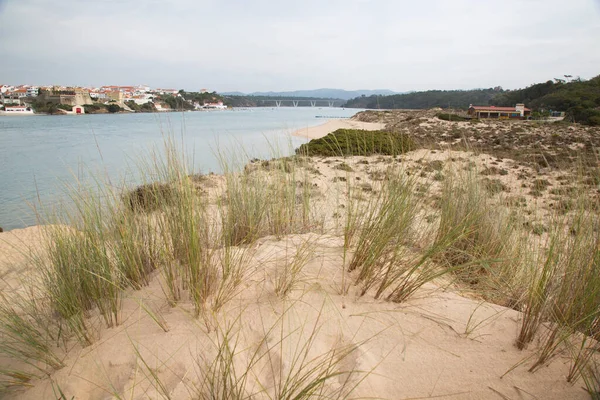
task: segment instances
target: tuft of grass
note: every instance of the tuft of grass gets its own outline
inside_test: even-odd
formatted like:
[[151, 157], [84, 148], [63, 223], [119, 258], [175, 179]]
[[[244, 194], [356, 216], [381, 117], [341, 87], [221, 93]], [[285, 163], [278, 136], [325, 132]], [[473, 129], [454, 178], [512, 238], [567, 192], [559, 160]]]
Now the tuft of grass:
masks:
[[239, 331], [242, 320], [240, 315], [232, 321], [218, 324], [214, 344], [216, 352], [214, 358], [205, 356], [198, 360], [198, 372], [199, 378], [195, 390], [196, 397], [200, 399], [229, 399], [233, 400], [255, 398], [284, 399], [310, 399], [315, 398], [340, 399], [349, 397], [368, 373], [344, 367], [345, 363], [366, 341], [355, 344], [339, 344], [322, 353], [315, 352], [315, 346], [320, 340], [323, 314], [323, 305], [313, 322], [307, 317], [298, 322], [295, 315], [289, 315], [293, 308], [293, 304], [284, 306], [280, 316], [271, 326], [265, 327], [262, 340], [248, 347], [243, 346]]
[[303, 168], [304, 163], [301, 157], [288, 158], [283, 161], [270, 161], [268, 171], [257, 170], [250, 173], [240, 173], [231, 167], [234, 163], [222, 156], [221, 162], [225, 171], [226, 186], [224, 195], [219, 204], [220, 209], [223, 241], [227, 245], [235, 245], [250, 244], [260, 237], [270, 235], [280, 237], [292, 233], [302, 233], [314, 228], [319, 225], [319, 220], [311, 208], [313, 193], [309, 169]]
[[58, 338], [50, 321], [43, 318], [27, 299], [19, 295], [8, 298], [4, 293], [0, 297], [0, 354], [13, 361], [14, 365], [0, 367], [0, 387], [7, 388], [13, 386], [27, 386], [32, 379], [48, 374], [53, 370], [62, 368], [64, 364], [61, 356], [57, 353], [55, 344]]
[[600, 367], [597, 361], [593, 360], [587, 367], [582, 376], [585, 386], [592, 400], [600, 400]]
[[245, 175], [239, 176], [232, 172], [226, 172], [226, 185], [224, 198], [220, 205], [223, 211], [221, 211], [223, 231], [222, 235], [225, 245], [236, 245], [252, 243], [261, 236], [266, 212], [267, 195], [264, 189], [263, 180], [252, 175]]
[[[401, 275], [395, 268], [401, 261], [405, 251], [405, 245], [409, 243], [412, 227], [417, 211], [417, 203], [413, 200], [414, 183], [412, 179], [404, 178], [400, 173], [387, 179], [376, 196], [371, 198], [368, 204], [361, 212], [356, 240], [357, 245], [348, 268], [348, 272], [357, 271], [356, 284], [361, 284], [361, 295], [365, 294], [371, 287], [378, 286], [374, 298], [379, 298]], [[355, 236], [350, 231], [347, 236]], [[353, 231], [357, 227], [351, 227]], [[354, 211], [349, 207], [350, 212]]]
[[84, 204], [80, 211], [81, 224], [78, 229], [60, 225], [51, 226], [46, 230], [48, 247], [47, 249], [48, 259], [36, 259], [44, 285], [44, 290], [54, 309], [84, 345], [91, 344], [93, 340], [89, 322], [86, 320], [92, 309], [97, 308], [108, 327], [119, 324], [123, 284], [123, 276], [111, 261], [112, 253], [107, 241], [101, 209], [92, 207], [96, 200], [91, 199], [91, 204]]
[[113, 253], [117, 268], [122, 274], [128, 286], [138, 289], [148, 285], [154, 272], [164, 264], [164, 256], [160, 236], [155, 234], [156, 220], [149, 215], [137, 213], [133, 210], [124, 207], [115, 209], [110, 227], [113, 237]]
[[[444, 237], [431, 245], [427, 245], [422, 252], [412, 251], [415, 242], [426, 242], [428, 231], [415, 226], [417, 216], [421, 213], [423, 205], [415, 197], [416, 182], [414, 178], [400, 170], [389, 169], [387, 177], [381, 182], [377, 192], [365, 202], [350, 201], [346, 208], [347, 214], [344, 236], [346, 249], [356, 246], [349, 263], [348, 271], [355, 274], [355, 284], [360, 285], [360, 295], [364, 295], [373, 288], [375, 299], [384, 298], [388, 301], [402, 302], [412, 295], [424, 285], [452, 271], [456, 266], [440, 266], [434, 262], [436, 257], [452, 243], [458, 240], [455, 229], [446, 233]], [[421, 231], [421, 236], [416, 235]]]
[[538, 268], [533, 268], [531, 274], [528, 278], [528, 286], [523, 306], [524, 311], [522, 316], [521, 325], [517, 338], [516, 343], [517, 348], [522, 349], [532, 341], [546, 317], [545, 314], [548, 306], [548, 302], [552, 294], [552, 288], [557, 272], [557, 266], [560, 255], [560, 240], [556, 230], [550, 237], [544, 254], [538, 256], [534, 265]]
[[[436, 238], [436, 242], [448, 244], [438, 257], [438, 262], [455, 268], [455, 275], [460, 281], [484, 296], [487, 300], [503, 305], [516, 308], [522, 299], [526, 290], [524, 278], [527, 272], [527, 262], [528, 236], [519, 230], [518, 216], [501, 207], [493, 207], [490, 202], [490, 194], [485, 183], [478, 180], [475, 171], [470, 170], [457, 174], [450, 174], [443, 187], [440, 201], [440, 221]], [[449, 243], [449, 237], [455, 238]]]
[[[280, 297], [284, 297], [296, 287], [300, 280], [302, 270], [313, 255], [313, 242], [309, 240], [306, 240], [296, 248], [295, 252], [292, 256], [290, 261], [288, 261], [287, 253], [284, 266], [275, 279], [274, 286], [275, 293]], [[288, 248], [286, 243], [286, 254]]]
[[570, 223], [571, 228], [569, 233], [565, 233], [564, 225], [560, 226], [562, 231], [554, 233], [558, 251], [550, 267], [555, 278], [549, 287], [552, 294], [546, 299], [547, 307], [541, 310], [542, 318], [548, 319], [554, 322], [547, 333], [542, 339], [542, 344], [538, 358], [530, 370], [534, 370], [543, 365], [556, 354], [563, 343], [575, 339], [580, 345], [574, 345], [573, 364], [567, 380], [571, 381], [578, 376], [588, 362], [591, 354], [596, 350], [591, 338], [600, 340], [600, 221], [597, 216], [588, 214], [581, 206]]

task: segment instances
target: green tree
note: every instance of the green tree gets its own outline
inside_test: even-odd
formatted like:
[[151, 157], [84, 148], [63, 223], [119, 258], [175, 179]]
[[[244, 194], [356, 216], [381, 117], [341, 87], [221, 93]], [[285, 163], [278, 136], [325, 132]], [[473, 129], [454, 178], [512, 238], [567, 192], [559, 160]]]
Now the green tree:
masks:
[[107, 106], [107, 111], [110, 113], [114, 113], [119, 112], [122, 110], [120, 106], [116, 104], [112, 103]]

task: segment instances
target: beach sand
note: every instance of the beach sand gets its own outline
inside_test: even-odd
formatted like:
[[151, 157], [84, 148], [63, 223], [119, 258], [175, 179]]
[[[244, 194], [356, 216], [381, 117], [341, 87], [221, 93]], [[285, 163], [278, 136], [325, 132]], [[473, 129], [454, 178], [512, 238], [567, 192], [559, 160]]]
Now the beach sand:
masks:
[[380, 123], [363, 122], [351, 119], [340, 119], [338, 120], [331, 120], [323, 124], [317, 126], [300, 129], [292, 133], [293, 136], [302, 137], [308, 139], [317, 139], [325, 136], [328, 134], [333, 132], [338, 129], [360, 129], [372, 131], [384, 129], [386, 124]]

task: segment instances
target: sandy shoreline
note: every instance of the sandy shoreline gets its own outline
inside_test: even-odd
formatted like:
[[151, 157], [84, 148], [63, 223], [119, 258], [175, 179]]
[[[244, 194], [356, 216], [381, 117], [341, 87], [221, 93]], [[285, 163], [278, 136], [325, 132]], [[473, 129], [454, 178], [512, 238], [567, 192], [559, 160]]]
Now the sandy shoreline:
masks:
[[293, 136], [302, 137], [309, 139], [315, 139], [323, 137], [332, 132], [338, 129], [360, 129], [372, 131], [383, 129], [386, 125], [382, 123], [373, 123], [357, 121], [352, 119], [339, 119], [327, 121], [326, 123], [317, 126], [300, 129], [292, 133]]

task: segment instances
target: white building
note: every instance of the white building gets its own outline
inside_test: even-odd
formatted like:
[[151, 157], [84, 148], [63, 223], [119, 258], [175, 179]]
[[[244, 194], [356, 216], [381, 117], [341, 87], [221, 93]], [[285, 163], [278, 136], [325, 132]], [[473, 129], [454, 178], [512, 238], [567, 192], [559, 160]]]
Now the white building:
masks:
[[149, 94], [145, 94], [143, 95], [133, 96], [131, 100], [135, 102], [137, 105], [141, 105], [152, 102], [153, 100], [153, 96]]
[[106, 99], [107, 97], [106, 93], [103, 91], [90, 91], [90, 93], [89, 94], [92, 99]]
[[29, 97], [37, 97], [39, 93], [39, 88], [37, 87], [35, 87], [31, 86], [33, 87], [28, 87], [26, 91], [26, 96]]
[[4, 111], [0, 111], [0, 115], [34, 115], [33, 109], [31, 107], [25, 106], [4, 106]]
[[85, 114], [85, 109], [84, 107], [80, 105], [75, 105], [77, 106], [73, 106], [72, 111], [73, 114]]
[[204, 108], [209, 109], [218, 109], [222, 110], [227, 109], [227, 106], [222, 103], [224, 102], [220, 101], [216, 103], [206, 103], [204, 104]]
[[160, 94], [167, 94], [174, 95], [178, 94], [179, 91], [175, 89], [156, 89], [156, 92]]

